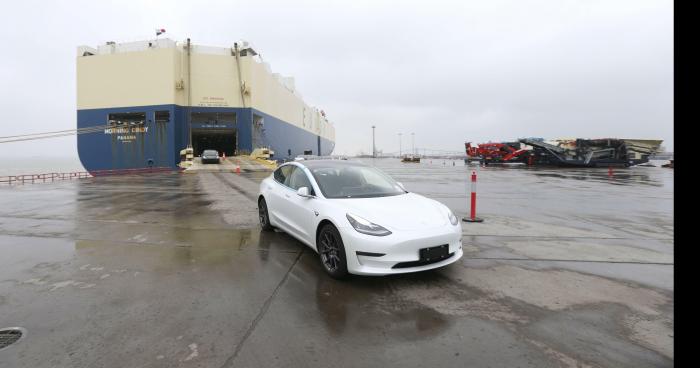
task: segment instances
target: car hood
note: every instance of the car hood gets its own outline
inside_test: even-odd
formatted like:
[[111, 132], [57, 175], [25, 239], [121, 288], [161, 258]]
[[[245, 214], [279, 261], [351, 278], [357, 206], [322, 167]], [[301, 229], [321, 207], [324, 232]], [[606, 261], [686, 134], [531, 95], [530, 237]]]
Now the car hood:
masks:
[[362, 198], [332, 199], [333, 202], [346, 209], [348, 213], [359, 216], [367, 220], [392, 230], [410, 230], [430, 228], [443, 226], [449, 222], [447, 212], [441, 203], [413, 193], [386, 197]]

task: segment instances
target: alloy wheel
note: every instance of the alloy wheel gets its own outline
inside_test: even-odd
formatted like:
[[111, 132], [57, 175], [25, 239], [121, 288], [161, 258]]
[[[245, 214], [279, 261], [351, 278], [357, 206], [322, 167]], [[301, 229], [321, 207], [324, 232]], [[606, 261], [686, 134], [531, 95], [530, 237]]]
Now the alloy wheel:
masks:
[[259, 217], [260, 223], [263, 227], [267, 225], [267, 210], [266, 205], [264, 201], [261, 201], [259, 207]]
[[331, 232], [326, 230], [321, 233], [320, 238], [320, 247], [319, 252], [321, 256], [322, 262], [325, 268], [332, 272], [337, 270], [341, 261], [339, 255], [340, 249], [339, 245], [338, 240], [335, 235]]
[[260, 199], [258, 206], [259, 210], [259, 218], [260, 224], [263, 230], [266, 231], [271, 231], [275, 228], [271, 225], [270, 221], [269, 214], [265, 199]]

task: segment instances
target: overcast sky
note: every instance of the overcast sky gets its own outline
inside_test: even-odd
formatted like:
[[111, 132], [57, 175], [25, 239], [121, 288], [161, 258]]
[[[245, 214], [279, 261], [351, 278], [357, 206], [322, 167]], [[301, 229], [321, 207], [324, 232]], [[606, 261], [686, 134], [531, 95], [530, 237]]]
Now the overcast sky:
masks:
[[[462, 151], [466, 142], [513, 140], [519, 137], [609, 137], [663, 139], [667, 149], [673, 150], [673, 2], [669, 0], [599, 0], [425, 1], [411, 2], [349, 1], [332, 5], [327, 1], [72, 1], [57, 2], [25, 0], [4, 4], [0, 17], [0, 70], [2, 114], [0, 136], [74, 128], [76, 124], [75, 58], [77, 45], [95, 46], [108, 41], [123, 42], [153, 38], [155, 27], [166, 28], [168, 38], [218, 46], [231, 46], [238, 38], [252, 42], [275, 72], [294, 77], [307, 103], [324, 109], [336, 128], [336, 154], [371, 152], [371, 125], [376, 125], [378, 150], [398, 151], [399, 133], [403, 133], [403, 150], [411, 146], [411, 132], [415, 133], [415, 147]], [[4, 157], [18, 154], [76, 156], [75, 137], [29, 142], [0, 144], [0, 154]]]

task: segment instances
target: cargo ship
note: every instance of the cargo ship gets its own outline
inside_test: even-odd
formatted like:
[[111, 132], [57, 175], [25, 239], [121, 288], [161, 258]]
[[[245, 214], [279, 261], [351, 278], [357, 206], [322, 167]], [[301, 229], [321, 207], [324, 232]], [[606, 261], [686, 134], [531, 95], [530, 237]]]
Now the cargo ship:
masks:
[[627, 167], [647, 163], [652, 155], [658, 152], [662, 140], [630, 139], [607, 138], [595, 139], [559, 139], [552, 141], [546, 141], [541, 138], [521, 138], [516, 142], [486, 143], [473, 146], [470, 141], [465, 143], [467, 157], [466, 161], [474, 160], [481, 161], [485, 164], [507, 164], [511, 163], [544, 166], [576, 167], [605, 167], [614, 166]]
[[214, 149], [228, 156], [249, 154], [260, 147], [269, 150], [275, 160], [292, 159], [299, 154], [330, 155], [335, 147], [335, 129], [323, 110], [307, 105], [297, 89], [293, 78], [274, 73], [250, 43], [244, 41], [236, 42], [230, 47], [216, 47], [193, 44], [190, 40], [178, 41], [160, 39], [123, 43], [108, 42], [97, 47], [79, 46], [77, 58], [77, 103], [78, 151], [81, 162], [88, 171], [153, 167], [179, 167], [181, 150], [191, 148], [197, 157], [204, 149]]

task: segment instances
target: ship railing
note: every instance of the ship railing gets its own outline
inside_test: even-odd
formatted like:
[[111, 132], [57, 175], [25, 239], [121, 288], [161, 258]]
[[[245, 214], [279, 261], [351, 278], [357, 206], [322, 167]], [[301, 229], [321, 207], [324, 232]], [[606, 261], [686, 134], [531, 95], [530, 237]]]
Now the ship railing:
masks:
[[181, 170], [168, 167], [147, 167], [145, 168], [113, 169], [104, 170], [84, 171], [54, 173], [28, 174], [18, 175], [0, 176], [0, 184], [6, 184], [10, 185], [43, 183], [66, 180], [81, 179], [102, 176], [129, 175], [151, 173], [159, 173], [171, 171], [177, 171]]

